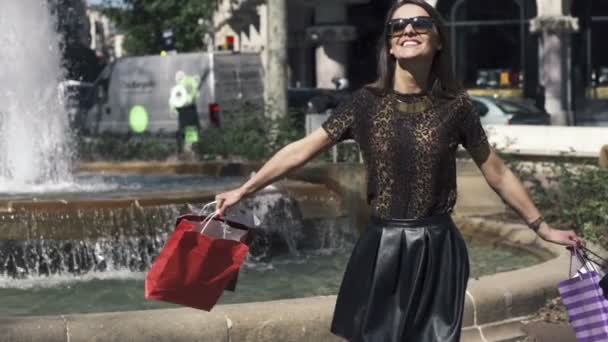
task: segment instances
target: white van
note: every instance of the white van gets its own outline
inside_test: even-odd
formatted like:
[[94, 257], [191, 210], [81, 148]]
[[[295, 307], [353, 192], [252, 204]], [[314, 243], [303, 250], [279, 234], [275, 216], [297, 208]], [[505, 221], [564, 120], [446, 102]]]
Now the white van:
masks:
[[196, 109], [201, 127], [205, 127], [211, 123], [219, 124], [221, 111], [245, 111], [249, 108], [262, 109], [264, 92], [263, 71], [260, 55], [256, 53], [240, 53], [222, 52], [204, 53], [200, 52], [160, 56], [143, 56], [122, 58], [115, 61], [103, 71], [94, 86], [94, 105], [84, 115], [82, 131], [86, 134], [97, 134], [106, 132], [117, 133], [171, 134], [176, 132], [178, 128], [176, 108], [185, 105], [193, 105]]

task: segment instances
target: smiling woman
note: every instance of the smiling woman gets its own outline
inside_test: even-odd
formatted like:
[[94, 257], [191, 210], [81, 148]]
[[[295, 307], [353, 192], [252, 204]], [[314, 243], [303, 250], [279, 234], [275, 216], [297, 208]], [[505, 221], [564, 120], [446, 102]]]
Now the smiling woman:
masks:
[[319, 129], [305, 137], [282, 148], [250, 179], [238, 188], [216, 195], [221, 213], [236, 203], [305, 163], [320, 152], [343, 140], [352, 139], [358, 143], [367, 169], [367, 198], [372, 216], [369, 224], [354, 247], [339, 290], [331, 330], [335, 334], [352, 341], [377, 342], [417, 341], [434, 342], [458, 342], [460, 338], [469, 268], [467, 248], [460, 232], [450, 217], [456, 203], [456, 151], [459, 145], [465, 147], [480, 168], [488, 183], [542, 238], [556, 243], [572, 245], [581, 241], [573, 231], [557, 231], [545, 223], [521, 183], [491, 148], [472, 101], [455, 80], [451, 65], [450, 45], [443, 21], [435, 9], [424, 0], [406, 0], [394, 4], [387, 15], [379, 49], [377, 82], [355, 92], [350, 100], [337, 107]]

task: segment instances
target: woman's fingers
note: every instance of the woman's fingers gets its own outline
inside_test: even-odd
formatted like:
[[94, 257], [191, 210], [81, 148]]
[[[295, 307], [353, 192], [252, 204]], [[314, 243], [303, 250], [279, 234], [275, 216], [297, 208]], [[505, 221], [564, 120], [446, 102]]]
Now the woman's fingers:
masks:
[[568, 238], [573, 242], [573, 246], [579, 247], [584, 246], [585, 246], [585, 241], [574, 232], [575, 231], [570, 230], [569, 232], [568, 230]]
[[218, 211], [218, 216], [223, 216], [225, 209], [226, 211], [225, 204], [225, 199], [223, 196], [223, 194], [218, 194], [220, 195], [216, 195], [215, 199], [217, 202], [216, 207]]
[[575, 233], [573, 238], [576, 243], [577, 247], [584, 247], [586, 244], [584, 240], [577, 235]]
[[223, 201], [219, 203], [221, 203], [218, 207], [218, 217], [222, 217], [223, 216], [226, 209], [224, 205], [223, 206], [223, 202]]
[[218, 215], [223, 216], [226, 210], [239, 201], [243, 196], [236, 190], [232, 190], [234, 191], [230, 191], [216, 195], [215, 199], [217, 202]]

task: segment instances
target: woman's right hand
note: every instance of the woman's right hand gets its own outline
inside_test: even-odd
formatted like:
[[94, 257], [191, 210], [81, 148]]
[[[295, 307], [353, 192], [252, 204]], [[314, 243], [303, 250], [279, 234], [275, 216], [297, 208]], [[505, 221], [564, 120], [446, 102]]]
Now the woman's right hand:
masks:
[[244, 196], [244, 192], [241, 188], [237, 188], [223, 193], [218, 194], [214, 197], [217, 202], [217, 207], [219, 211], [219, 217], [223, 216], [225, 211], [230, 207], [239, 202]]

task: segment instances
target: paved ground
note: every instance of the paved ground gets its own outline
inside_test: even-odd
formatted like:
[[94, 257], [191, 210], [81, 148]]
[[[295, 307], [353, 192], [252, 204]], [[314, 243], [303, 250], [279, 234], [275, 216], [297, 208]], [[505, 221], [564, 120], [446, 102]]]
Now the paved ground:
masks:
[[557, 324], [551, 323], [537, 322], [535, 323], [531, 323], [525, 326], [524, 330], [529, 336], [531, 341], [538, 342], [576, 342], [574, 332], [570, 326], [566, 324]]

